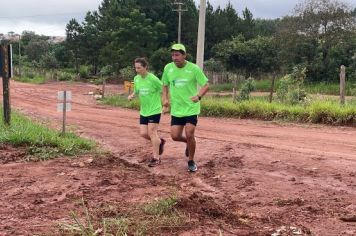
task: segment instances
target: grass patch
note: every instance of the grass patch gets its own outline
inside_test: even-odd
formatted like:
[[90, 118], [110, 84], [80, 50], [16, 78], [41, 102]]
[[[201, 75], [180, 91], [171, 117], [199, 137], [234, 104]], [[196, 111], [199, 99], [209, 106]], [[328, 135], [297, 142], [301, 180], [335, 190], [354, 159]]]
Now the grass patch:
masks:
[[43, 84], [47, 82], [48, 80], [44, 77], [40, 76], [30, 77], [22, 76], [24, 77], [14, 77], [13, 79], [16, 81], [25, 83], [38, 84]]
[[[320, 83], [314, 82], [316, 83], [306, 83], [304, 86], [305, 91], [309, 94], [315, 94], [336, 95], [340, 95], [340, 85], [337, 83], [332, 83], [318, 82]], [[233, 83], [227, 83], [225, 84], [210, 85], [210, 91], [215, 92], [233, 92]], [[262, 92], [269, 92], [271, 85], [272, 81], [264, 79], [265, 80], [255, 80], [256, 86], [255, 91]], [[356, 96], [356, 82], [352, 81], [346, 81], [346, 88], [345, 92], [347, 96]], [[279, 84], [279, 80], [275, 80], [275, 91]], [[238, 83], [238, 91], [241, 87], [241, 83]]]
[[233, 103], [231, 99], [223, 98], [216, 98], [208, 97], [202, 101], [202, 109], [201, 113], [206, 116], [225, 117], [250, 118], [265, 120], [279, 120], [309, 123], [317, 123], [335, 125], [356, 125], [356, 107], [351, 104], [349, 104], [342, 106], [337, 102], [332, 100], [318, 101], [314, 101], [307, 104], [291, 105], [274, 102], [270, 103], [262, 98], [253, 99], [237, 103]]
[[170, 198], [160, 199], [155, 201], [151, 203], [146, 204], [143, 209], [146, 214], [158, 216], [169, 214], [174, 210], [174, 207], [177, 203], [177, 199], [174, 197], [168, 197]]
[[[69, 133], [63, 136], [59, 132], [52, 130], [25, 117], [15, 112], [12, 112], [11, 117], [11, 126], [7, 126], [1, 120], [0, 125], [0, 143], [10, 144], [16, 147], [26, 147], [26, 152], [27, 156], [26, 159], [31, 160], [48, 160], [62, 155], [71, 156], [77, 155], [91, 150], [95, 147], [95, 143], [89, 140], [79, 137], [72, 133]], [[0, 115], [3, 117], [3, 111], [1, 107]]]
[[[214, 92], [232, 92], [233, 90], [233, 84], [231, 83], [223, 83], [225, 84], [220, 84], [212, 85], [212, 83], [209, 87], [209, 91]], [[254, 80], [255, 86], [255, 91], [262, 92], [269, 92], [271, 86], [272, 80]], [[237, 85], [237, 89], [240, 90], [241, 88], [242, 83], [240, 81]], [[278, 79], [276, 82], [275, 80], [275, 89], [276, 89], [279, 83]]]
[[140, 109], [140, 103], [138, 98], [133, 99], [132, 101], [128, 101], [127, 96], [123, 95], [116, 95], [114, 96], [106, 96], [101, 102], [104, 104], [108, 105], [121, 107], [138, 110]]
[[[339, 83], [329, 83], [321, 82], [319, 83], [308, 83], [305, 85], [305, 89], [307, 93], [314, 94], [318, 94], [335, 95], [339, 95], [340, 93], [340, 87]], [[345, 94], [348, 96], [355, 96], [356, 94], [356, 82], [351, 81], [347, 81], [346, 83]]]
[[65, 223], [59, 225], [60, 232], [64, 235], [118, 235], [122, 236], [129, 235], [152, 235], [152, 232], [162, 235], [170, 235], [169, 232], [177, 232], [176, 228], [183, 227], [186, 221], [184, 217], [175, 207], [177, 204], [177, 199], [174, 197], [167, 197], [138, 206], [131, 206], [124, 210], [118, 207], [105, 205], [91, 209], [82, 201], [82, 209], [80, 209], [81, 213], [70, 212], [71, 222]]

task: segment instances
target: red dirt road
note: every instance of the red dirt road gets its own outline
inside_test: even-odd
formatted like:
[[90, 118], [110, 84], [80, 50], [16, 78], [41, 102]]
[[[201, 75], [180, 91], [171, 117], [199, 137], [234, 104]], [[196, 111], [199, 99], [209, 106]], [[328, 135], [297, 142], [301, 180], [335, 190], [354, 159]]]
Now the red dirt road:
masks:
[[[178, 231], [182, 235], [218, 235], [220, 229], [224, 235], [270, 235], [283, 227], [293, 227], [295, 234], [328, 236], [341, 235], [356, 235], [356, 222], [346, 222], [340, 218], [351, 219], [356, 216], [356, 129], [352, 127], [339, 127], [293, 124], [233, 119], [200, 118], [196, 132], [198, 173], [191, 174], [186, 171], [186, 160], [184, 156], [184, 144], [171, 141], [169, 137], [169, 115], [164, 115], [160, 127], [160, 134], [168, 140], [163, 158], [162, 165], [149, 171], [141, 161], [149, 156], [150, 151], [146, 142], [139, 137], [138, 112], [130, 110], [100, 105], [87, 93], [94, 90], [95, 86], [78, 83], [54, 83], [42, 85], [30, 85], [11, 81], [11, 99], [12, 107], [32, 116], [47, 120], [51, 124], [60, 127], [61, 115], [56, 112], [57, 90], [72, 90], [72, 111], [68, 113], [67, 120], [73, 130], [82, 135], [96, 140], [116, 156], [133, 164], [141, 163], [142, 169], [134, 165], [134, 169], [125, 174], [116, 174], [118, 163], [82, 168], [73, 167], [73, 160], [62, 159], [40, 163], [20, 163], [0, 164], [0, 235], [33, 234], [37, 232], [51, 232], [49, 227], [66, 218], [64, 209], [69, 213], [71, 205], [57, 205], [77, 191], [81, 191], [91, 200], [98, 202], [103, 201], [115, 201], [130, 198], [134, 201], [140, 202], [169, 192], [167, 182], [173, 181], [177, 185], [182, 196], [189, 196], [195, 192], [212, 198], [220, 206], [244, 218], [248, 227], [225, 223], [225, 227], [212, 220], [201, 222], [195, 230]], [[103, 190], [96, 185], [105, 179], [114, 179], [114, 184]], [[121, 190], [114, 187], [123, 177], [130, 184]], [[152, 189], [147, 186], [147, 179], [159, 179]], [[86, 186], [96, 190], [89, 193], [81, 190]], [[69, 183], [75, 175], [79, 176], [73, 185]], [[280, 230], [281, 235], [293, 235], [291, 230], [287, 233]], [[37, 210], [42, 216], [34, 216], [32, 212]], [[110, 86], [111, 92], [119, 89], [114, 86]], [[139, 185], [135, 176], [142, 180]], [[41, 210], [36, 209], [39, 203]]]

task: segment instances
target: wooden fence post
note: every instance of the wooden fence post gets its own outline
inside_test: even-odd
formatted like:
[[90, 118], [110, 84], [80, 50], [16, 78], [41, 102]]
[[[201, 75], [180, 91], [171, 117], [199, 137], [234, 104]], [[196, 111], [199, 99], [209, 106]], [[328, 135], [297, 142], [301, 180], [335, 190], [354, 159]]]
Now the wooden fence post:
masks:
[[101, 78], [102, 82], [102, 98], [106, 97], [105, 96], [106, 83], [106, 79], [105, 75], [104, 78], [102, 73], [100, 73]]
[[342, 65], [340, 71], [340, 101], [341, 105], [344, 105], [345, 103], [345, 90], [346, 74], [345, 67], [346, 66]]
[[277, 74], [273, 73], [272, 78], [272, 82], [270, 90], [269, 103], [272, 103], [273, 98], [274, 88], [276, 75]]
[[3, 108], [4, 122], [6, 125], [10, 125], [11, 115], [10, 96], [9, 81], [11, 76], [12, 76], [11, 72], [12, 68], [12, 61], [11, 48], [6, 44], [2, 45], [0, 45], [1, 62], [2, 68], [0, 68], [1, 71], [0, 76], [2, 76], [3, 88]]

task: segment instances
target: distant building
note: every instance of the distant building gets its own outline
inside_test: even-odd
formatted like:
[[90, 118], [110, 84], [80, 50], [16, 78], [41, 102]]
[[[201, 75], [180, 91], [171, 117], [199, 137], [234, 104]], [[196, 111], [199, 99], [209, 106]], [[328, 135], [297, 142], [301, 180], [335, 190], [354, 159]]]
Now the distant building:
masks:
[[18, 34], [12, 33], [14, 32], [10, 32], [7, 34], [0, 33], [0, 39], [3, 40], [7, 40], [15, 42], [19, 41], [20, 37], [20, 35]]
[[50, 36], [48, 40], [48, 42], [53, 43], [60, 43], [65, 41], [66, 39], [66, 37], [64, 36]]
[[[20, 34], [16, 34], [13, 32], [9, 32], [8, 34], [0, 33], [0, 40], [8, 40], [14, 42], [20, 41], [19, 40], [21, 36]], [[67, 39], [66, 38], [65, 36], [48, 36], [49, 39], [48, 40], [49, 43], [53, 43], [54, 44], [63, 42]]]

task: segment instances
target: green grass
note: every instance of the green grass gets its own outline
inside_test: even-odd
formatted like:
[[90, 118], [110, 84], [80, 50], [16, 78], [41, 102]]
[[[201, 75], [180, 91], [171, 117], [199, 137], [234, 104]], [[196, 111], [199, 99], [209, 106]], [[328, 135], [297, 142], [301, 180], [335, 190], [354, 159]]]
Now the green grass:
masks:
[[104, 104], [108, 105], [121, 107], [138, 110], [140, 108], [140, 104], [138, 99], [136, 98], [129, 102], [126, 95], [116, 95], [114, 96], [108, 96], [104, 98], [101, 102]]
[[[316, 83], [306, 83], [304, 87], [306, 92], [310, 94], [316, 94], [335, 95], [339, 95], [340, 91], [340, 85], [337, 83], [328, 83], [322, 82]], [[224, 84], [210, 85], [210, 91], [215, 92], [232, 92], [233, 86], [232, 82], [227, 84]], [[256, 87], [255, 91], [262, 92], [269, 92], [270, 90], [271, 84], [271, 80], [256, 80]], [[355, 96], [356, 94], [356, 82], [350, 81], [349, 80], [346, 84], [346, 91], [345, 91], [347, 96]], [[279, 83], [278, 79], [275, 83], [275, 91], [279, 84]], [[241, 83], [238, 83], [238, 89], [240, 89]]]
[[[210, 90], [208, 91], [215, 92], [232, 92], [233, 88], [233, 84], [231, 83], [226, 83], [224, 84], [220, 84], [212, 85], [212, 84], [208, 87], [210, 87]], [[256, 87], [255, 91], [264, 92], [268, 92], [270, 91], [271, 83], [273, 81], [269, 80], [255, 80]], [[238, 83], [237, 87], [238, 91], [241, 87], [241, 83]], [[279, 82], [277, 80], [275, 83], [275, 90], [278, 85]]]
[[275, 102], [269, 103], [262, 98], [253, 99], [237, 103], [233, 103], [229, 98], [218, 98], [208, 97], [202, 101], [202, 115], [206, 116], [223, 117], [248, 118], [267, 120], [278, 120], [308, 123], [317, 123], [335, 125], [356, 125], [356, 108], [353, 102], [343, 106], [340, 106], [337, 101], [332, 100], [318, 101], [313, 101], [307, 104], [293, 105], [283, 104]]
[[[322, 82], [318, 83], [308, 83], [305, 85], [305, 89], [307, 93], [314, 94], [336, 95], [340, 95], [340, 85], [337, 83], [327, 83]], [[352, 96], [356, 95], [356, 82], [351, 81], [347, 81], [349, 82], [346, 82], [346, 90], [345, 92], [347, 96]]]
[[[295, 105], [283, 104], [276, 101], [269, 103], [265, 96], [251, 98], [249, 101], [244, 101], [236, 103], [233, 103], [231, 97], [206, 96], [202, 101], [201, 115], [205, 116], [220, 117], [247, 118], [265, 120], [278, 120], [294, 122], [327, 124], [332, 125], [356, 125], [356, 100], [349, 100], [346, 105], [341, 106], [336, 99], [330, 98], [312, 101], [308, 103]], [[107, 97], [104, 101], [105, 104], [139, 110], [139, 103], [137, 99], [130, 102], [123, 96], [117, 96], [113, 97]]]
[[33, 78], [28, 77], [24, 76], [26, 77], [15, 77], [13, 78], [15, 81], [27, 83], [36, 84], [43, 84], [47, 82], [47, 79], [44, 77], [40, 76], [36, 76]]
[[72, 211], [70, 215], [72, 222], [59, 224], [59, 228], [61, 235], [81, 235], [85, 236], [108, 235], [127, 236], [130, 221], [127, 218], [118, 216], [118, 217], [107, 218], [97, 219], [95, 213], [90, 212], [88, 208], [85, 204], [82, 198], [82, 205], [84, 217], [81, 218], [76, 212]]
[[63, 223], [58, 226], [63, 236], [64, 235], [82, 235], [91, 236], [98, 235], [99, 232], [105, 235], [118, 235], [122, 236], [129, 235], [150, 235], [154, 232], [162, 236], [162, 232], [174, 231], [175, 228], [183, 227], [185, 223], [185, 219], [183, 214], [179, 213], [175, 207], [177, 203], [177, 199], [174, 197], [167, 197], [143, 204], [137, 207], [133, 206], [125, 210], [125, 213], [115, 206], [111, 206], [110, 214], [114, 217], [104, 217], [99, 213], [105, 210], [98, 207], [90, 210], [84, 203], [82, 199], [82, 209], [80, 209], [81, 213], [71, 212], [71, 222], [67, 223]]
[[144, 209], [144, 212], [150, 215], [154, 215], [159, 216], [168, 214], [173, 213], [174, 208], [177, 203], [177, 201], [176, 197], [167, 197], [169, 198], [160, 199], [150, 203], [146, 204], [143, 209]]
[[[29, 119], [15, 112], [12, 112], [11, 117], [11, 126], [7, 126], [1, 120], [0, 125], [0, 143], [10, 144], [16, 147], [26, 147], [27, 160], [45, 160], [54, 158], [63, 155], [72, 156], [80, 154], [94, 149], [95, 143], [89, 140], [79, 137], [72, 133], [69, 133], [63, 136], [59, 132], [52, 130]], [[2, 108], [0, 114], [3, 118]]]

